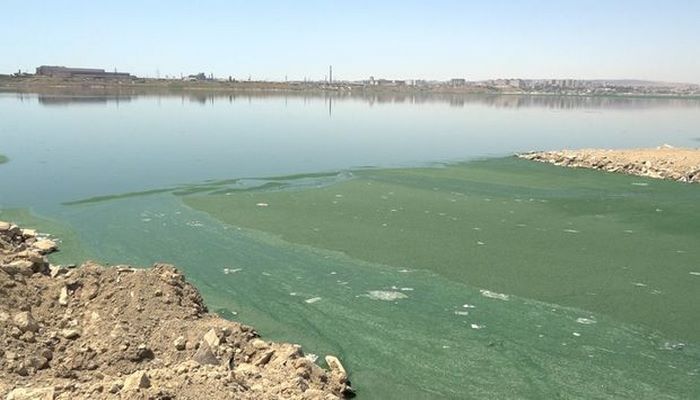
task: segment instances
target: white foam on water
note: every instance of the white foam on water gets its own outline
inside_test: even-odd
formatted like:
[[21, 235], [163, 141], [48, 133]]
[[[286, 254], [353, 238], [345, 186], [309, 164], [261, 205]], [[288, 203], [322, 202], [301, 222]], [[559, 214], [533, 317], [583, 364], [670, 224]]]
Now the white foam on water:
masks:
[[262, 272], [262, 275], [270, 277], [268, 276], [272, 276], [273, 275], [267, 272]]
[[574, 335], [572, 336], [579, 337], [581, 336], [581, 334], [577, 332], [573, 332], [572, 334]]
[[309, 353], [304, 356], [304, 358], [305, 358], [311, 362], [314, 363], [318, 360], [318, 355], [317, 355], [313, 353]]
[[267, 207], [270, 205], [267, 203], [261, 202], [256, 204], [257, 207]]
[[648, 183], [640, 182], [634, 182], [632, 183], [631, 184], [631, 185], [636, 186], [648, 186]]
[[490, 291], [489, 290], [481, 289], [480, 292], [482, 296], [489, 298], [507, 301], [509, 300], [509, 295]]
[[565, 229], [562, 231], [569, 233], [580, 233], [580, 231], [572, 229]]
[[637, 287], [647, 287], [647, 284], [646, 284], [639, 282], [633, 282], [632, 284]]
[[391, 301], [408, 298], [406, 294], [400, 292], [394, 291], [385, 291], [376, 290], [372, 291], [368, 291], [366, 296], [374, 300]]
[[235, 273], [242, 271], [242, 268], [238, 268], [232, 269], [228, 268], [224, 268], [223, 270], [224, 274], [228, 274]]
[[407, 273], [411, 271], [408, 269], [404, 269], [406, 268], [400, 270], [397, 272], [403, 273]]
[[295, 296], [298, 294], [295, 292], [290, 292], [289, 295], [291, 296]]
[[698, 276], [700, 276], [700, 272], [699, 272], [692, 271], [688, 273], [691, 275]]
[[457, 315], [461, 316], [465, 316], [469, 315], [469, 312], [467, 311], [454, 311], [454, 314]]
[[481, 241], [480, 241], [475, 242], [479, 245], [485, 245], [485, 243]]
[[316, 303], [322, 299], [321, 297], [314, 297], [305, 300], [305, 303], [310, 304]]
[[402, 291], [412, 291], [415, 289], [413, 288], [407, 287], [403, 287], [399, 289]]
[[593, 319], [585, 318], [577, 318], [576, 321], [577, 323], [587, 325], [593, 324], [597, 323], [597, 321]]
[[151, 218], [142, 218], [142, 222], [150, 222], [151, 220]]
[[482, 325], [480, 325], [472, 323], [473, 324], [470, 324], [471, 329], [480, 330], [478, 329], [482, 329], [485, 327]]
[[469, 304], [465, 304], [461, 307], [469, 309], [473, 309], [477, 307], [476, 306]]

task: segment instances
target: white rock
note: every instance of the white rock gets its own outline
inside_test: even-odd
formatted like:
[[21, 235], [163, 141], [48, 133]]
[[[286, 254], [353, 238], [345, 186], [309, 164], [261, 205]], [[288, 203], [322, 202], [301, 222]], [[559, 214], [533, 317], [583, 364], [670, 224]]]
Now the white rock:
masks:
[[142, 389], [149, 388], [151, 385], [150, 380], [145, 371], [137, 371], [126, 378], [124, 382], [123, 391], [136, 391]]

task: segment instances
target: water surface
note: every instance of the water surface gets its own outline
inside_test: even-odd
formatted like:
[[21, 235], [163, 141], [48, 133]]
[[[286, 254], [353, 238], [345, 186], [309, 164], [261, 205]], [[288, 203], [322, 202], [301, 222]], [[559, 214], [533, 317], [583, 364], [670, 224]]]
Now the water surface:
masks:
[[697, 244], [700, 239], [700, 191], [697, 186], [558, 168], [509, 158], [514, 151], [575, 147], [696, 146], [700, 102], [674, 100], [549, 97], [453, 97], [155, 96], [57, 96], [5, 94], [0, 95], [0, 152], [10, 158], [0, 169], [0, 217], [36, 226], [64, 237], [63, 251], [53, 257], [57, 263], [93, 258], [106, 262], [145, 265], [158, 261], [175, 262], [200, 289], [214, 312], [255, 326], [267, 338], [301, 343], [308, 352], [339, 355], [346, 364], [362, 398], [533, 398], [694, 398], [700, 395], [697, 305], [700, 298]]

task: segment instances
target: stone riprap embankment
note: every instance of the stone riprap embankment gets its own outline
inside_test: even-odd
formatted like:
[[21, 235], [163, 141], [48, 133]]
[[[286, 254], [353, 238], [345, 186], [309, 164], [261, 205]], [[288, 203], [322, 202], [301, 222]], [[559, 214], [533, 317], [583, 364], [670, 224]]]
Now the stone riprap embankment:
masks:
[[326, 356], [330, 370], [321, 369], [297, 345], [265, 341], [250, 327], [209, 314], [199, 293], [174, 266], [158, 264], [148, 269], [137, 269], [126, 266], [103, 267], [92, 262], [73, 268], [50, 265], [45, 255], [57, 249], [55, 241], [9, 223], [0, 222], [0, 399], [267, 399], [336, 399], [352, 395], [346, 373], [338, 358]]
[[666, 145], [658, 148], [651, 149], [609, 150], [591, 149], [536, 152], [517, 154], [520, 158], [562, 166], [578, 168], [587, 168], [653, 178], [672, 180], [691, 183], [700, 183], [700, 149], [674, 148]]

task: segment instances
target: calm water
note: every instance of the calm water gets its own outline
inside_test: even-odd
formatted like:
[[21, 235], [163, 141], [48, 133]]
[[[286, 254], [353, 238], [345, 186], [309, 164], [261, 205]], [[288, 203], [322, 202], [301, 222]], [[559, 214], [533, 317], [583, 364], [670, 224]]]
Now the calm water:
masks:
[[534, 164], [506, 157], [520, 150], [590, 147], [700, 146], [700, 101], [545, 97], [451, 97], [155, 96], [83, 97], [0, 94], [0, 152], [10, 160], [0, 166], [0, 216], [56, 233], [66, 241], [55, 262], [94, 258], [107, 262], [146, 265], [159, 260], [177, 264], [202, 291], [214, 311], [257, 327], [266, 338], [302, 343], [307, 352], [341, 355], [362, 398], [697, 398], [700, 393], [700, 326], [698, 320], [700, 289], [700, 187]]

